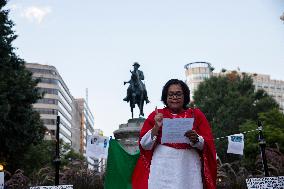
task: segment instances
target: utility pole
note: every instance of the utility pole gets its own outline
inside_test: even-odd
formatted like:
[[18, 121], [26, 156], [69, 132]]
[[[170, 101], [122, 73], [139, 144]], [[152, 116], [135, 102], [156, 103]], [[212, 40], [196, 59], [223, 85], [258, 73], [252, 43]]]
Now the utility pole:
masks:
[[60, 116], [57, 116], [56, 129], [56, 153], [54, 161], [55, 167], [55, 186], [58, 186], [59, 184], [59, 171], [60, 163], [60, 159], [59, 150], [60, 152], [59, 145], [59, 136], [60, 126], [59, 128], [60, 122]]
[[258, 121], [258, 122], [259, 138], [260, 139], [258, 139], [261, 152], [262, 162], [264, 170], [265, 176], [265, 177], [269, 177], [268, 167], [267, 162], [265, 151], [266, 144], [263, 134], [263, 126], [261, 121]]

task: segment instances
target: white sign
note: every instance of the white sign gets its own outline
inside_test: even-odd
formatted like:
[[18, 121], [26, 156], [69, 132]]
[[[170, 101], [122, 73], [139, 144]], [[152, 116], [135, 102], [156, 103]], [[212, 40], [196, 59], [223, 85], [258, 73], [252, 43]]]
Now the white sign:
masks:
[[73, 185], [60, 185], [56, 186], [38, 186], [30, 187], [30, 189], [73, 189]]
[[4, 189], [4, 172], [0, 172], [0, 189]]
[[108, 154], [109, 138], [104, 136], [96, 135], [90, 135], [89, 137], [88, 135], [87, 143], [86, 154], [88, 157], [99, 158], [104, 158], [106, 159]]
[[178, 118], [174, 119], [164, 118], [163, 121], [162, 134], [161, 143], [185, 143], [189, 144], [190, 143], [189, 139], [185, 136], [184, 135], [187, 131], [191, 130], [193, 126], [194, 118]]
[[243, 155], [244, 143], [244, 135], [242, 134], [234, 134], [236, 135], [232, 135], [228, 136], [228, 146], [227, 153], [230, 153]]
[[246, 179], [246, 181], [248, 189], [283, 189], [284, 187], [284, 176], [280, 176], [278, 177], [270, 177], [254, 178]]

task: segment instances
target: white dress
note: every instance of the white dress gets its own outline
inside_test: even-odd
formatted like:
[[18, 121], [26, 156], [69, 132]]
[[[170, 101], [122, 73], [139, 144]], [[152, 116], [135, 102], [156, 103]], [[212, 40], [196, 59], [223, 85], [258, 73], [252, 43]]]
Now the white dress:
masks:
[[[201, 172], [201, 164], [200, 157], [196, 149], [197, 148], [201, 150], [203, 149], [204, 140], [202, 136], [199, 136], [199, 141], [194, 145], [190, 145], [195, 148], [187, 149], [177, 149], [160, 144], [156, 146], [152, 158], [151, 162], [149, 178], [148, 183], [148, 189], [203, 189], [203, 186]], [[151, 129], [141, 138], [141, 146], [146, 150], [151, 150], [155, 142], [151, 137]]]

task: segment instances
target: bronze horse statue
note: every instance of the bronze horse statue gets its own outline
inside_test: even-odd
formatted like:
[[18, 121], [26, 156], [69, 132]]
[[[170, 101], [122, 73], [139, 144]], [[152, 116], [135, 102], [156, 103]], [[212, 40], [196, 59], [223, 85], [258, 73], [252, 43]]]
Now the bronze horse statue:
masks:
[[142, 71], [138, 70], [139, 65], [140, 66], [138, 63], [134, 63], [134, 70], [132, 71], [130, 71], [132, 75], [130, 81], [126, 82], [124, 82], [124, 86], [127, 82], [128, 83], [130, 84], [127, 90], [127, 97], [123, 100], [130, 103], [132, 118], [133, 120], [133, 110], [135, 107], [135, 105], [137, 105], [140, 111], [139, 116], [144, 116], [143, 110], [144, 102], [149, 103], [148, 96], [147, 98], [147, 93], [145, 85], [141, 80], [144, 80], [144, 76]]

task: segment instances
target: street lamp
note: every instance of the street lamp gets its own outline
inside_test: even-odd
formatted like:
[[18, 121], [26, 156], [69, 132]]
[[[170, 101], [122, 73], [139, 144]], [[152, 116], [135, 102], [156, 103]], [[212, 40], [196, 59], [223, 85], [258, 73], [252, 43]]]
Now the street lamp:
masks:
[[0, 164], [0, 171], [1, 173], [4, 169], [4, 165]]
[[58, 186], [59, 184], [59, 171], [60, 163], [61, 163], [59, 151], [60, 151], [59, 142], [59, 136], [60, 126], [59, 128], [60, 122], [60, 116], [57, 116], [56, 127], [56, 155], [54, 161], [53, 161], [55, 165], [55, 185]]
[[267, 161], [265, 151], [266, 144], [263, 134], [262, 129], [263, 131], [263, 126], [261, 121], [258, 121], [259, 138], [259, 144], [261, 152], [262, 161], [265, 174], [265, 177], [268, 177], [269, 175]]

